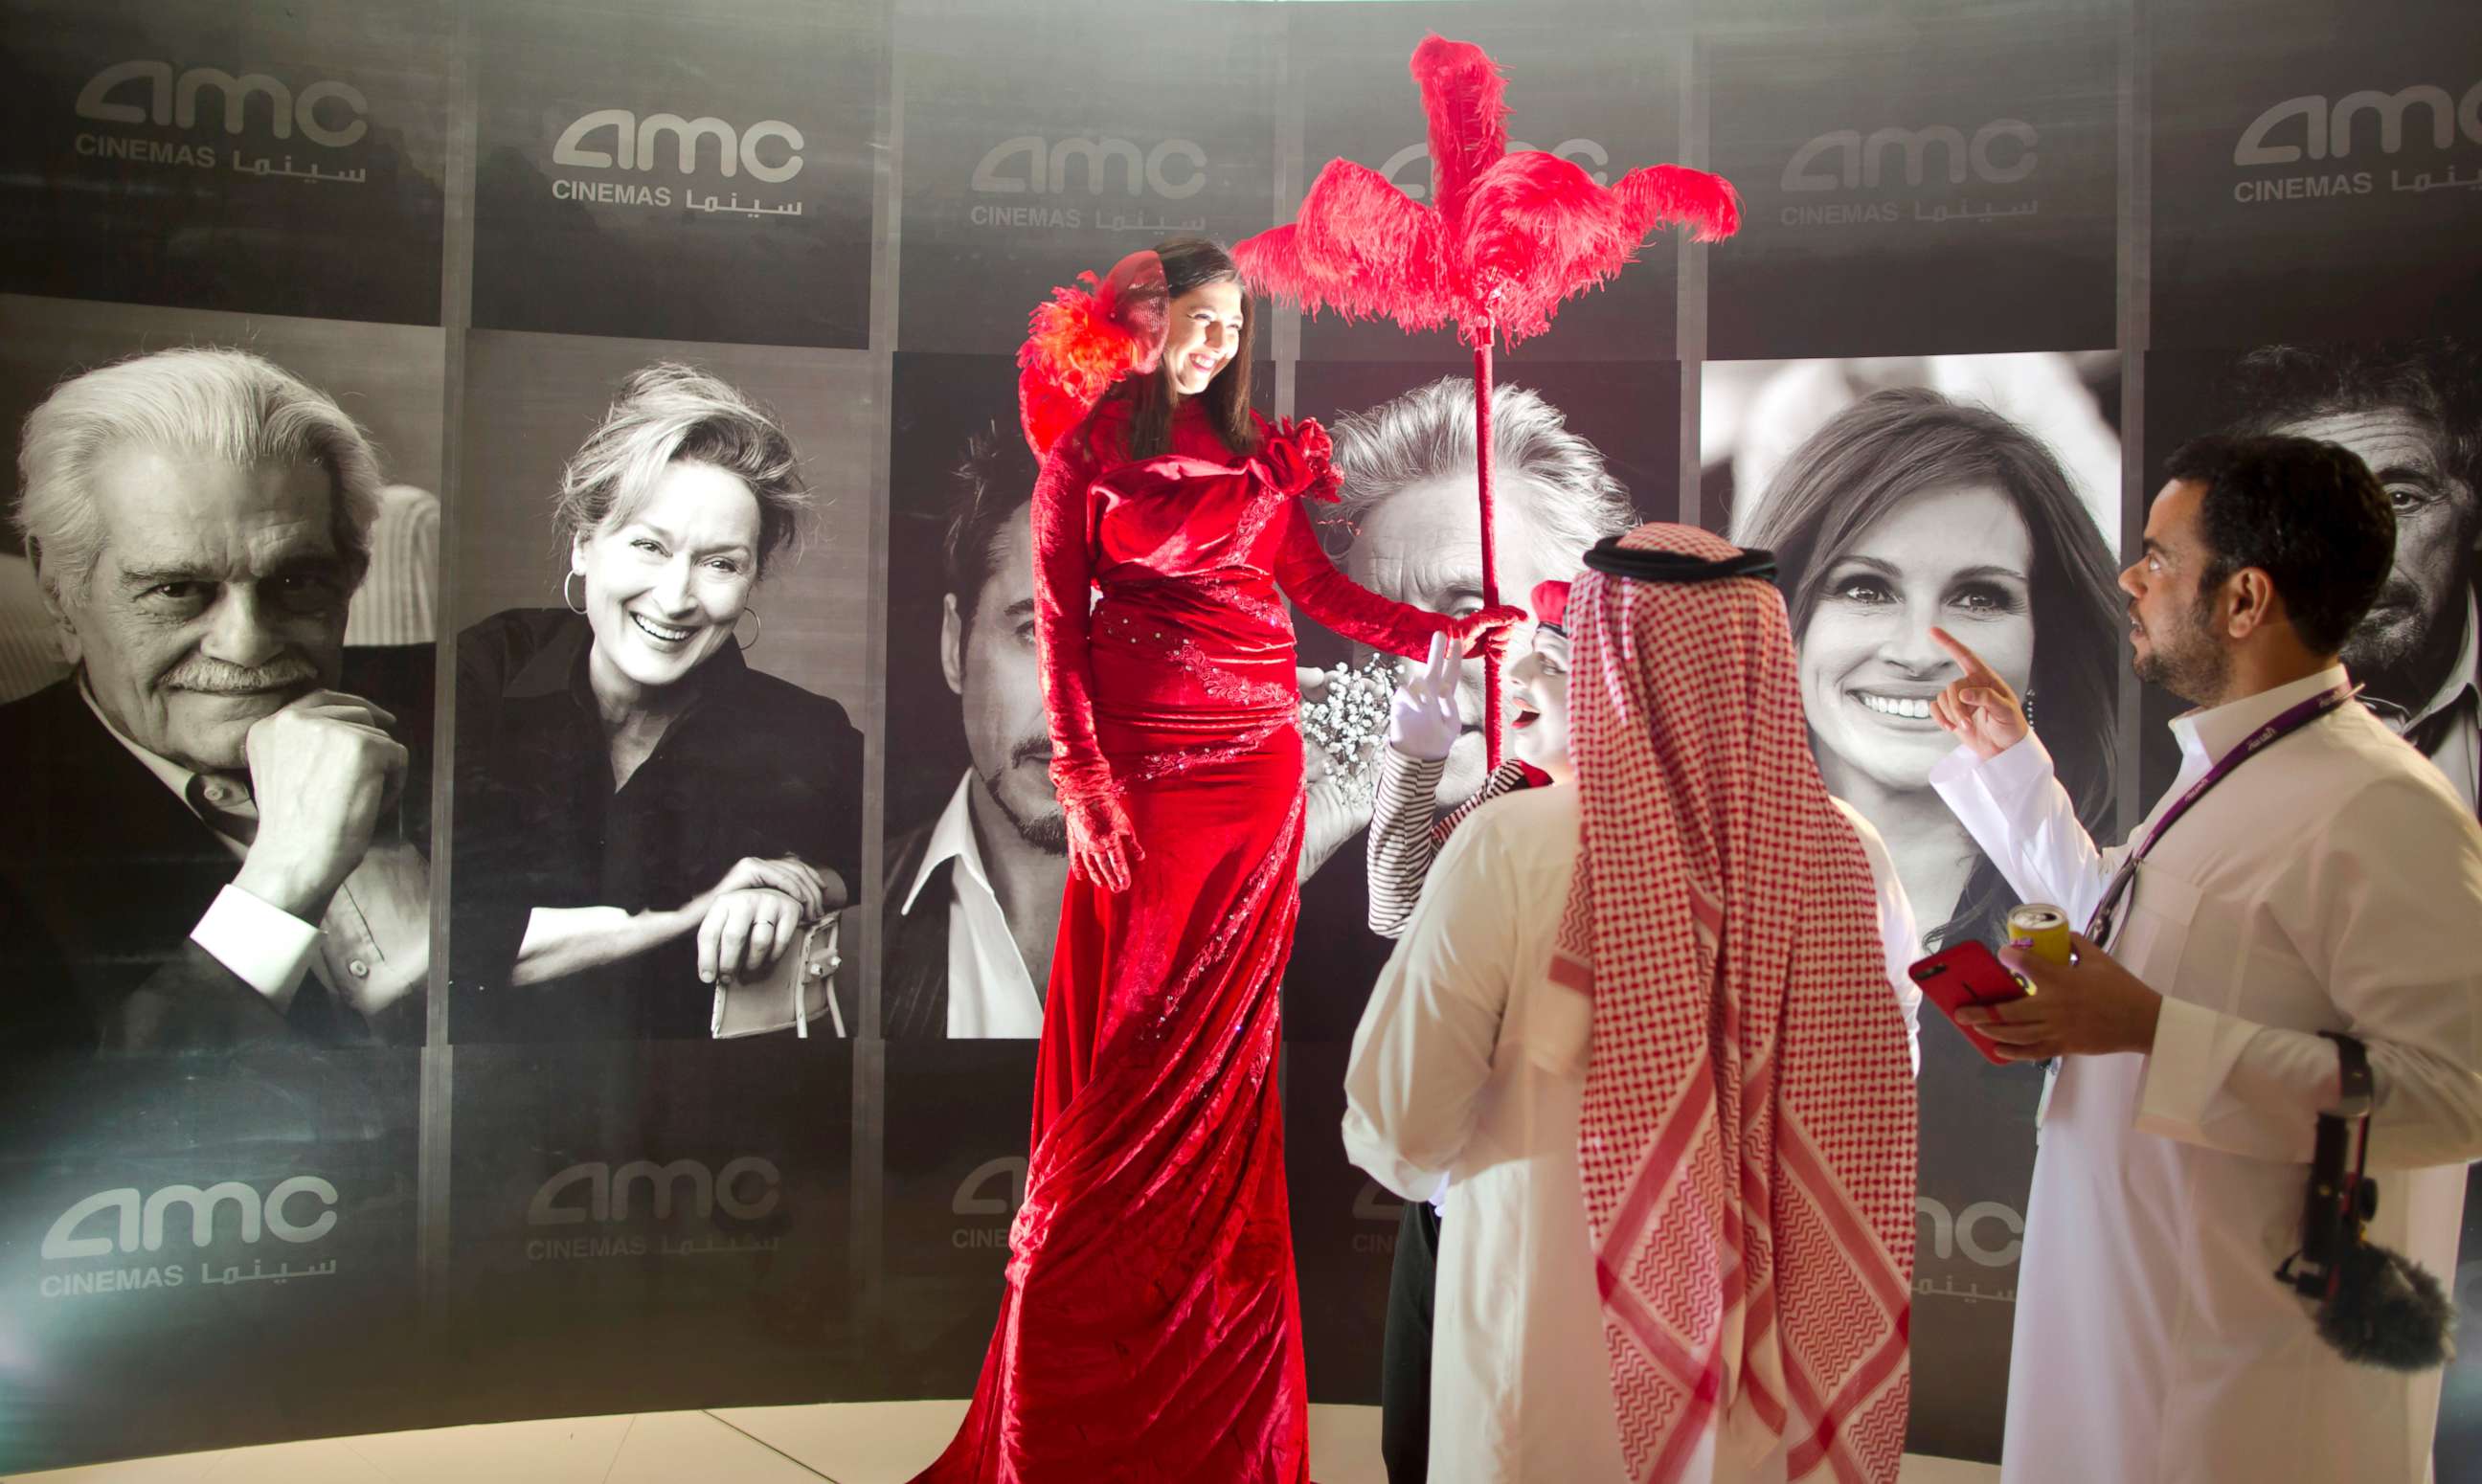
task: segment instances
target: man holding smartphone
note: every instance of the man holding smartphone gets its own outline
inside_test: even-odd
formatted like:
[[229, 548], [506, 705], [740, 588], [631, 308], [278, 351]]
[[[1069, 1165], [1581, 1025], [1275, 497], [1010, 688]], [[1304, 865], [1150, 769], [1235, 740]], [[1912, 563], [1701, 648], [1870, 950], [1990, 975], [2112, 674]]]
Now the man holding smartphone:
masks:
[[2425, 1479], [2441, 1378], [2349, 1364], [2318, 1338], [2311, 1305], [2272, 1275], [2295, 1246], [2316, 1116], [2340, 1103], [2337, 1031], [2365, 1043], [2378, 1084], [2369, 1148], [2372, 1168], [2394, 1174], [2368, 1235], [2440, 1273], [2453, 1273], [2467, 1161], [2482, 1155], [2482, 831], [2435, 768], [2357, 702], [2337, 654], [2388, 579], [2396, 530], [2386, 494], [2360, 459], [2330, 443], [2264, 437], [2203, 438], [2174, 454], [2137, 561], [2124, 571], [2136, 673], [2198, 706], [2174, 722], [2182, 771], [2128, 845], [2100, 851], [2080, 827], [2014, 691], [1964, 645], [1933, 629], [1965, 672], [1934, 703], [1939, 722], [1963, 744], [1932, 776], [1942, 796], [2024, 898], [2056, 902], [2087, 926], [2067, 967], [2011, 949], [2001, 955], [2035, 987], [2030, 998], [1959, 1013], [2015, 1060], [2055, 1061], [2025, 1233], [2002, 1469], [2007, 1482]]

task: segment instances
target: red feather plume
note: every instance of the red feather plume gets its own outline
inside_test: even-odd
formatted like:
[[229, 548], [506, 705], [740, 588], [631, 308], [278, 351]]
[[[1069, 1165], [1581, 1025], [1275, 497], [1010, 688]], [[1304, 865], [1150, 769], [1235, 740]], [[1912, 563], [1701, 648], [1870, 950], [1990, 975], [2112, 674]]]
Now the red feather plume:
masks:
[[1688, 225], [1698, 242], [1719, 241], [1738, 228], [1738, 199], [1729, 182], [1706, 172], [1670, 165], [1634, 170], [1607, 189], [1572, 163], [1541, 151], [1507, 152], [1503, 77], [1481, 48], [1433, 35], [1414, 51], [1410, 68], [1424, 97], [1434, 172], [1433, 205], [1415, 202], [1368, 168], [1341, 159], [1329, 163], [1308, 191], [1295, 224], [1246, 239], [1233, 252], [1254, 290], [1294, 300], [1306, 310], [1333, 309], [1348, 319], [1387, 317], [1412, 331], [1454, 322], [1466, 342], [1478, 347], [1499, 338], [1512, 345], [1545, 331], [1562, 301], [1606, 281], [1631, 261], [1646, 236], [1660, 226]]
[[1423, 97], [1428, 118], [1429, 147], [1434, 167], [1434, 198], [1443, 215], [1454, 215], [1469, 185], [1507, 151], [1505, 80], [1494, 63], [1477, 46], [1448, 40], [1433, 34], [1415, 49], [1410, 68]]

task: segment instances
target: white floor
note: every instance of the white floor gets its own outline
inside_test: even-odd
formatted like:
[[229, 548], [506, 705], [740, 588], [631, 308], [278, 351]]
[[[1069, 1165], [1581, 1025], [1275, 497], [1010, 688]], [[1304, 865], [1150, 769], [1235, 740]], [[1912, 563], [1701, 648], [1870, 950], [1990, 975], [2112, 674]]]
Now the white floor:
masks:
[[[947, 1442], [964, 1409], [962, 1400], [738, 1409], [530, 1421], [328, 1440], [176, 1456], [13, 1476], [8, 1484], [903, 1484]], [[1310, 1410], [1311, 1454], [1319, 1484], [1386, 1484], [1378, 1454], [1377, 1409], [1315, 1405]], [[1908, 1456], [1902, 1484], [1990, 1484], [1998, 1474], [1991, 1466]]]

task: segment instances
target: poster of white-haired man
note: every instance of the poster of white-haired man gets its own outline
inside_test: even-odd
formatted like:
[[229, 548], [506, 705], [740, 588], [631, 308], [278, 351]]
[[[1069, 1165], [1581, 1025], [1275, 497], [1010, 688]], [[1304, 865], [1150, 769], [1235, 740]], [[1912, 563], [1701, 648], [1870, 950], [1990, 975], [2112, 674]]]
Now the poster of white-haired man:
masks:
[[[340, 366], [392, 349], [411, 360], [332, 391], [252, 351], [198, 345], [130, 356], [61, 380], [24, 417], [11, 517], [66, 674], [0, 709], [0, 765], [23, 791], [0, 819], [0, 971], [9, 987], [0, 1038], [12, 1049], [178, 1049], [263, 1041], [407, 1045], [422, 1041], [429, 941], [429, 754], [433, 656], [429, 642], [349, 646], [349, 610], [370, 578], [385, 484], [381, 453], [336, 392], [438, 396], [436, 332], [267, 324], [261, 344]], [[44, 352], [18, 340], [12, 374], [47, 373]], [[59, 317], [13, 303], [10, 321], [22, 327]]]
[[[1352, 580], [1388, 597], [1440, 613], [1466, 614], [1484, 606], [1480, 505], [1476, 484], [1474, 387], [1470, 378], [1414, 362], [1308, 362], [1300, 369], [1297, 407], [1328, 423], [1334, 444], [1341, 498], [1312, 513], [1329, 554]], [[1644, 513], [1669, 517], [1676, 512], [1678, 484], [1678, 366], [1671, 361], [1565, 362], [1516, 360], [1504, 367], [1492, 400], [1499, 600], [1523, 607], [1540, 582], [1572, 578], [1594, 543], [1632, 527]], [[1303, 911], [1285, 989], [1284, 1032], [1287, 1041], [1347, 1043], [1390, 943], [1369, 928], [1365, 838], [1376, 788], [1375, 753], [1363, 752], [1363, 768], [1313, 739], [1303, 862]], [[1442, 814], [1473, 797], [1486, 781], [1484, 666], [1465, 663], [1457, 698], [1462, 727], [1437, 788], [1436, 807]], [[1301, 624], [1303, 664], [1367, 667], [1374, 659], [1308, 623]], [[1514, 654], [1532, 642], [1529, 624], [1512, 642]], [[1306, 690], [1314, 702], [1327, 694], [1315, 680]]]
[[[2436, 334], [2415, 339], [2363, 343], [2272, 343], [2235, 350], [2154, 353], [2148, 360], [2146, 444], [2155, 464], [2190, 437], [2212, 431], [2286, 434], [2335, 442], [2362, 458], [2386, 490], [2398, 523], [2393, 568], [2371, 611], [2348, 638], [2342, 657], [2367, 706], [2435, 763], [2469, 809], [2482, 804], [2482, 336]], [[2149, 791], [2161, 787], [2177, 764], [2161, 728], [2149, 725]], [[2167, 718], [2179, 708], [2168, 696], [2149, 691], [2149, 719]]]

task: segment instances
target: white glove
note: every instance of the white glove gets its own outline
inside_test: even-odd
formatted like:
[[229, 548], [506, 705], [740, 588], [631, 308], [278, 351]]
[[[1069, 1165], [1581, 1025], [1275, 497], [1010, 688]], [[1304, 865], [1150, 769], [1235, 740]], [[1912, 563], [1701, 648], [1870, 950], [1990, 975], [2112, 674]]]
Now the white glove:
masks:
[[1461, 668], [1444, 634], [1433, 634], [1427, 662], [1402, 678], [1392, 696], [1387, 738], [1391, 747], [1408, 757], [1428, 761], [1444, 760], [1462, 730], [1458, 695]]

